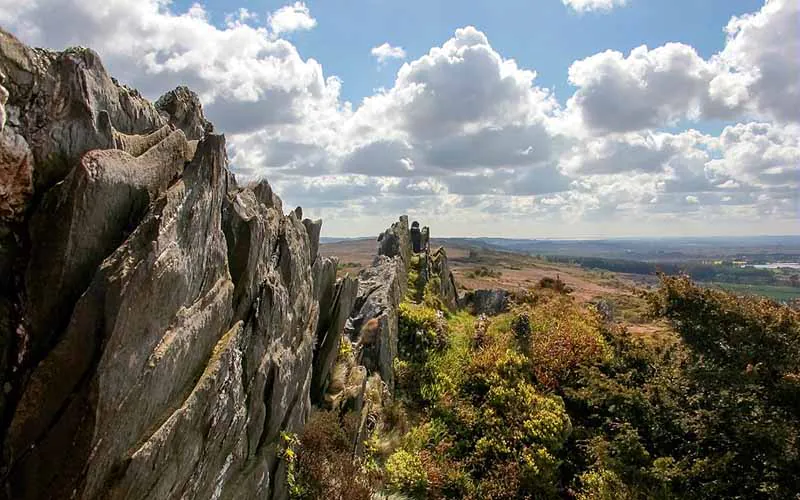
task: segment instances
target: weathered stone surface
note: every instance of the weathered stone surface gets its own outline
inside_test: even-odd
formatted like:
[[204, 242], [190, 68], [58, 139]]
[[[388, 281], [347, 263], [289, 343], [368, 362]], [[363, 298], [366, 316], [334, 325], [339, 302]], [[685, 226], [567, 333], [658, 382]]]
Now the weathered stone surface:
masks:
[[272, 188], [266, 180], [262, 180], [250, 187], [255, 195], [257, 200], [269, 208], [275, 208], [279, 213], [283, 213], [282, 200], [273, 192]]
[[352, 315], [349, 319], [345, 330], [353, 341], [357, 342], [361, 350], [361, 363], [370, 372], [378, 372], [390, 390], [394, 391], [394, 377], [393, 362], [397, 354], [398, 330], [398, 307], [406, 293], [407, 281], [407, 272], [399, 255], [392, 258], [379, 254], [372, 266], [362, 271], [359, 275], [358, 293]]
[[[203, 497], [217, 491], [221, 498], [248, 497], [285, 498], [284, 478], [275, 451], [281, 430], [298, 431], [309, 414], [313, 351], [318, 316], [305, 226], [292, 214], [284, 216], [258, 202], [252, 190], [242, 190], [230, 200], [224, 174], [224, 141], [219, 136], [207, 136], [182, 178], [157, 201], [127, 240], [105, 260], [77, 305], [63, 338], [35, 369], [19, 403], [6, 440], [6, 452], [13, 467], [10, 487], [15, 496], [30, 498], [69, 497], [73, 489], [82, 498], [126, 498]], [[239, 273], [235, 282], [228, 271], [229, 265]], [[229, 243], [224, 233], [236, 235]]]
[[137, 158], [121, 150], [97, 150], [87, 153], [64, 181], [49, 191], [30, 221], [31, 255], [26, 275], [34, 357], [38, 358], [41, 350], [66, 323], [73, 304], [86, 288], [97, 267], [128, 235], [136, 226], [150, 204], [182, 171], [189, 154], [187, 141], [181, 131], [176, 131]]
[[21, 220], [24, 214], [33, 193], [33, 155], [26, 141], [10, 127], [0, 131], [0, 224], [9, 223]]
[[98, 125], [99, 112], [107, 112], [115, 128], [124, 134], [141, 134], [153, 132], [167, 123], [154, 108], [135, 91], [118, 84], [107, 74], [97, 54], [89, 49], [77, 48], [59, 52], [28, 48], [0, 28], [0, 71], [6, 75], [4, 86], [10, 94], [6, 107], [8, 118], [6, 126], [12, 128], [27, 141], [35, 161], [34, 181], [37, 188], [51, 186], [66, 176], [75, 160], [83, 153], [92, 149], [113, 147], [113, 137], [109, 135], [107, 129]]
[[154, 105], [172, 127], [182, 130], [189, 140], [201, 140], [205, 134], [213, 132], [213, 125], [205, 119], [200, 101], [196, 94], [184, 86], [180, 86], [159, 98]]
[[410, 264], [412, 252], [411, 236], [407, 216], [403, 215], [389, 228], [385, 232], [378, 236], [378, 255], [383, 255], [389, 257], [400, 256], [404, 266], [407, 270]]
[[310, 244], [309, 246], [312, 264], [316, 260], [319, 249], [319, 244], [322, 225], [322, 219], [313, 220], [305, 218], [307, 219], [303, 219], [303, 223], [306, 229], [309, 239]]
[[[182, 498], [287, 498], [286, 465], [275, 453], [282, 431], [300, 432], [311, 410], [311, 398], [322, 401], [342, 341], [356, 343], [348, 359], [348, 381], [340, 399], [360, 410], [359, 436], [369, 434], [367, 393], [391, 391], [394, 385], [393, 362], [397, 352], [398, 307], [405, 294], [412, 247], [405, 215], [379, 238], [379, 256], [360, 278], [336, 278], [337, 260], [318, 256], [321, 221], [304, 220], [301, 207], [285, 215], [280, 199], [265, 180], [242, 188], [227, 167], [224, 137], [212, 134], [196, 95], [183, 86], [165, 95], [155, 106], [108, 76], [94, 51], [73, 48], [60, 53], [28, 48], [0, 29], [0, 72], [7, 75], [0, 94], [6, 124], [0, 133], [0, 369], [5, 381], [0, 401], [1, 497], [109, 499]], [[444, 258], [438, 272], [451, 276]]]
[[419, 222], [415, 221], [411, 224], [410, 235], [412, 246], [412, 250], [414, 253], [418, 253], [422, 252], [421, 235], [419, 224]]
[[[8, 433], [6, 450], [14, 469], [11, 487], [16, 496], [27, 498], [64, 497], [77, 487], [84, 499], [102, 496], [113, 478], [118, 478], [136, 444], [144, 441], [189, 393], [222, 333], [228, 328], [233, 287], [227, 270], [224, 238], [219, 215], [224, 194], [220, 183], [224, 142], [219, 136], [204, 142], [196, 160], [187, 170], [186, 176], [166, 192], [125, 243], [105, 261], [76, 307], [63, 338], [34, 371], [20, 401]], [[34, 442], [38, 446], [26, 452]]]
[[317, 343], [315, 347], [311, 388], [312, 403], [319, 404], [323, 401], [330, 375], [338, 354], [345, 324], [354, 306], [358, 289], [358, 280], [348, 275], [336, 281], [336, 268], [337, 260], [325, 258], [318, 258], [314, 266], [315, 278], [315, 288], [319, 289], [322, 296], [319, 298], [320, 312], [317, 330]]
[[[299, 432], [309, 415], [314, 349], [318, 331], [341, 331], [357, 288], [354, 279], [335, 282], [336, 265], [333, 261], [331, 279], [317, 280], [311, 266], [325, 264], [317, 255], [320, 222], [306, 223], [293, 212], [284, 216], [281, 202], [266, 182], [241, 189], [227, 167], [224, 137], [210, 134], [197, 98], [185, 88], [171, 92], [157, 108], [108, 77], [94, 52], [75, 48], [61, 53], [28, 48], [0, 31], [0, 70], [10, 77], [2, 85], [10, 91], [0, 159], [3, 191], [0, 200], [0, 368], [11, 391], [0, 398], [2, 449], [0, 497], [38, 498], [288, 498], [284, 465], [275, 454], [281, 431]], [[321, 301], [325, 301], [325, 328], [317, 328]]]
[[421, 243], [420, 243], [422, 251], [428, 252], [430, 248], [430, 232], [429, 227], [426, 226], [421, 229]]
[[469, 309], [472, 314], [479, 315], [483, 314], [488, 315], [496, 315], [508, 310], [509, 304], [509, 294], [506, 290], [496, 289], [490, 290], [480, 289], [467, 292], [463, 298], [464, 306]]
[[[108, 113], [101, 111], [98, 115], [98, 127], [112, 137], [113, 142], [112, 146], [129, 154], [134, 157], [138, 157], [160, 142], [165, 139], [173, 132], [173, 128], [166, 124], [154, 132], [147, 134], [134, 135], [121, 133], [114, 128]], [[194, 150], [196, 150], [196, 143], [191, 150], [190, 158], [193, 157]]]
[[6, 115], [5, 106], [7, 102], [9, 94], [7, 90], [1, 85], [5, 79], [4, 75], [0, 72], [0, 132], [2, 132], [4, 128], [7, 116]]
[[443, 247], [440, 247], [430, 255], [430, 274], [436, 277], [438, 286], [437, 292], [444, 305], [452, 311], [456, 310], [458, 306], [458, 299], [456, 286], [454, 276], [450, 270], [446, 252]]

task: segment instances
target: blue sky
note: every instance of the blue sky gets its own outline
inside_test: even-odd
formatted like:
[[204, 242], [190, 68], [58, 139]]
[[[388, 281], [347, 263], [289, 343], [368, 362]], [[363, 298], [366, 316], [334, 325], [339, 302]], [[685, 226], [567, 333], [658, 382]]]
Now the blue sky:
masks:
[[[472, 25], [486, 34], [495, 49], [506, 57], [515, 59], [521, 67], [536, 70], [538, 85], [554, 89], [558, 98], [565, 99], [574, 91], [567, 81], [568, 67], [575, 61], [607, 49], [617, 50], [625, 53], [642, 44], [655, 48], [668, 42], [682, 42], [692, 46], [706, 58], [721, 50], [725, 42], [724, 27], [732, 16], [756, 11], [763, 2], [756, 0], [630, 0], [629, 4], [611, 13], [601, 12], [578, 13], [566, 8], [557, 0], [446, 0], [442, 1], [410, 0], [399, 2], [383, 0], [306, 1], [318, 25], [311, 31], [293, 33], [289, 38], [304, 56], [319, 60], [328, 74], [339, 76], [344, 82], [342, 97], [356, 104], [379, 87], [391, 87], [401, 62], [394, 61], [379, 69], [370, 55], [370, 49], [384, 42], [404, 47], [410, 59], [415, 59], [450, 38], [457, 28]], [[247, 0], [235, 4], [263, 16], [283, 6], [287, 2]], [[213, 23], [222, 25], [232, 3], [226, 0], [210, 0], [203, 3], [211, 14]], [[181, 0], [174, 3], [176, 10], [186, 10], [194, 1]]]
[[402, 212], [421, 220], [449, 236], [574, 237], [800, 234], [800, 4], [797, 0], [574, 0], [391, 2], [383, 0], [299, 1], [35, 0], [0, 2], [0, 24], [28, 43], [60, 50], [72, 44], [94, 48], [112, 74], [152, 99], [180, 84], [196, 90], [217, 130], [226, 134], [231, 164], [240, 180], [268, 179], [289, 206], [302, 205], [306, 214], [325, 219], [323, 231], [328, 237], [373, 235]]

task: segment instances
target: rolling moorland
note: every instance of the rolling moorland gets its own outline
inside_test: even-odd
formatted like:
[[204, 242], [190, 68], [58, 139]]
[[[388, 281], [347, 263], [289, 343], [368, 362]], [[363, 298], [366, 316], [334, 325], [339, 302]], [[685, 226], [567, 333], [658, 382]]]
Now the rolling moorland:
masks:
[[[0, 498], [361, 500], [427, 498], [487, 499], [796, 498], [800, 483], [800, 312], [766, 297], [732, 294], [712, 284], [696, 285], [687, 275], [653, 277], [650, 272], [675, 260], [618, 260], [618, 253], [595, 257], [566, 252], [553, 256], [531, 248], [496, 248], [497, 240], [477, 244], [431, 239], [431, 230], [401, 217], [374, 239], [330, 243], [321, 240], [322, 221], [304, 217], [302, 206], [287, 210], [267, 180], [239, 182], [229, 166], [225, 139], [206, 119], [198, 96], [185, 86], [169, 91], [154, 103], [109, 76], [96, 53], [82, 47], [59, 52], [30, 48], [0, 29], [0, 172], [4, 189], [0, 217]], [[736, 255], [709, 255], [707, 249], [686, 272], [708, 272], [742, 286], [752, 277]], [[767, 262], [791, 253], [770, 247], [760, 258]], [[781, 282], [787, 270], [752, 269]]]
[[[450, 249], [457, 272], [465, 269], [464, 276], [476, 265], [505, 267], [506, 279], [498, 283], [518, 288], [533, 276], [525, 276], [537, 269], [551, 269], [567, 275], [575, 272], [574, 267], [578, 266], [592, 275], [611, 273], [616, 277], [645, 287], [658, 284], [657, 273], [674, 274], [684, 273], [705, 286], [722, 288], [738, 293], [768, 297], [791, 304], [800, 298], [800, 236], [774, 236], [770, 237], [627, 239], [597, 240], [543, 240], [488, 238], [435, 238], [435, 243]], [[364, 264], [369, 262], [370, 239], [323, 239], [323, 249], [332, 254], [341, 255], [343, 262]], [[470, 283], [461, 281], [466, 287], [475, 287]], [[522, 279], [513, 280], [517, 274]]]

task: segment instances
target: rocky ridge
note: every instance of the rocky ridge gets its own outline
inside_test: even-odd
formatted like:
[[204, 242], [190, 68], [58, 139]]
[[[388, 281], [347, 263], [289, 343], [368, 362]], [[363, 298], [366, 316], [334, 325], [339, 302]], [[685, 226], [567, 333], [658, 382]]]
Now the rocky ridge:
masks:
[[[361, 388], [351, 401], [367, 427], [364, 393], [368, 383], [390, 398], [394, 383], [393, 362], [397, 352], [398, 306], [405, 296], [412, 257], [419, 254], [405, 216], [379, 237], [376, 261], [358, 277], [337, 277], [337, 259], [318, 255], [321, 222], [304, 218], [299, 207], [287, 213], [267, 181], [242, 186], [228, 169], [224, 136], [214, 134], [196, 95], [181, 86], [152, 104], [108, 75], [96, 53], [80, 48], [57, 52], [29, 48], [0, 29], [0, 369], [4, 381], [0, 401], [0, 498], [287, 498], [285, 464], [276, 453], [283, 432], [300, 432], [314, 404], [330, 402], [332, 373], [344, 342], [359, 354], [350, 380]], [[431, 254], [425, 245], [424, 262], [438, 280], [444, 302], [455, 307], [455, 288], [443, 251]]]

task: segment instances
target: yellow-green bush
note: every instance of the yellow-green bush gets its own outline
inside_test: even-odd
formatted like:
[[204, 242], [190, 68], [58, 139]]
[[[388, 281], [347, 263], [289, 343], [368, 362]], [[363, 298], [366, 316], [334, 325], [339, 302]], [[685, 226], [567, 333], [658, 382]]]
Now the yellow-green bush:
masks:
[[388, 459], [385, 465], [386, 482], [390, 489], [414, 495], [418, 495], [424, 492], [428, 485], [428, 479], [425, 470], [418, 454], [412, 453], [402, 449], [392, 454]]

